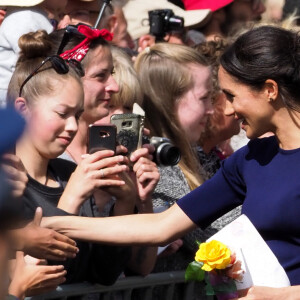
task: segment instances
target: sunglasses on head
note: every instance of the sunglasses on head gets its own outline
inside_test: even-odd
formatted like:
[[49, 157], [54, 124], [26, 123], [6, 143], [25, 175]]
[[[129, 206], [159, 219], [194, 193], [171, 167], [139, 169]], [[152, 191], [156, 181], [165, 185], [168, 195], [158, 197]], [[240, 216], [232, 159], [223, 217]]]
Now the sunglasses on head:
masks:
[[[21, 86], [19, 92], [19, 97], [21, 97], [23, 88], [28, 81], [39, 72], [40, 69], [48, 62], [50, 62], [53, 69], [59, 74], [67, 74], [69, 71], [69, 66], [73, 67], [80, 77], [84, 76], [84, 71], [82, 68], [81, 63], [75, 60], [65, 60], [59, 56], [58, 55], [54, 55], [48, 57], [44, 60], [42, 62], [24, 81]], [[43, 70], [48, 69], [47, 67]]]
[[64, 34], [58, 49], [57, 54], [58, 55], [62, 54], [65, 47], [69, 42], [71, 37], [76, 35], [82, 37], [84, 37], [84, 35], [78, 31], [78, 26], [81, 25], [83, 25], [91, 28], [93, 28], [83, 23], [79, 23], [76, 25], [68, 25], [65, 29]]

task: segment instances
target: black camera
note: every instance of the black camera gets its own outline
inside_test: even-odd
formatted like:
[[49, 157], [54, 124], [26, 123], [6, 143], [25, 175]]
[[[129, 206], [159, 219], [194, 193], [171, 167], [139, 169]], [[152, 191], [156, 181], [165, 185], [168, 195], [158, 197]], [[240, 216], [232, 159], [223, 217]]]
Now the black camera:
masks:
[[184, 18], [175, 15], [173, 11], [170, 9], [163, 9], [159, 10], [153, 10], [148, 12], [149, 18], [150, 30], [150, 34], [154, 35], [157, 39], [162, 39], [166, 34], [167, 33], [173, 31], [181, 31], [184, 27]]
[[169, 139], [167, 138], [154, 136], [149, 139], [148, 137], [143, 137], [143, 144], [147, 143], [152, 145], [156, 148], [153, 154], [154, 159], [152, 160], [159, 165], [172, 166], [178, 164], [181, 158], [181, 154], [179, 148], [173, 145]]

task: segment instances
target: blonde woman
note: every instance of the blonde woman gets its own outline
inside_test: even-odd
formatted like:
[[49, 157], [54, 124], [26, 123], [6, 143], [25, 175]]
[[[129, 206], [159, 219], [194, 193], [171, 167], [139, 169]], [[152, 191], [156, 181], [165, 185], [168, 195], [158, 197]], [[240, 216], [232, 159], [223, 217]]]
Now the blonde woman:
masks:
[[[180, 45], [159, 43], [149, 48], [138, 56], [135, 65], [145, 97], [143, 104], [146, 114], [146, 125], [151, 131], [151, 135], [169, 138], [173, 144], [180, 148], [182, 158], [177, 166], [159, 166], [161, 178], [153, 194], [153, 203], [155, 208], [160, 211], [170, 207], [179, 199], [202, 184], [204, 180], [202, 168], [199, 162], [195, 147], [205, 127], [208, 117], [213, 113], [211, 99], [213, 92], [213, 84], [211, 67], [205, 57], [192, 48]], [[158, 260], [155, 268], [156, 272], [162, 271], [181, 270], [185, 269], [188, 263], [192, 259], [197, 247], [196, 240], [203, 241], [219, 230], [225, 225], [231, 221], [234, 216], [230, 215], [220, 219], [204, 231], [198, 229], [182, 237], [183, 244], [175, 254], [166, 255], [177, 250], [180, 245], [178, 241], [170, 246]]]

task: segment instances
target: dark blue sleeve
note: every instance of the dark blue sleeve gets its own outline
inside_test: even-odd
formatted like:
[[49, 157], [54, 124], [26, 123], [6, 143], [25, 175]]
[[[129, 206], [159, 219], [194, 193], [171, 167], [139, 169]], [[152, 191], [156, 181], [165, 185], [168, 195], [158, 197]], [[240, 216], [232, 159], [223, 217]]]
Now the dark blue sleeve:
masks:
[[179, 206], [192, 221], [203, 229], [209, 225], [214, 221], [232, 209], [242, 204], [246, 193], [246, 186], [243, 177], [245, 156], [247, 152], [247, 145], [223, 161], [221, 167], [213, 177], [191, 192], [177, 202]]

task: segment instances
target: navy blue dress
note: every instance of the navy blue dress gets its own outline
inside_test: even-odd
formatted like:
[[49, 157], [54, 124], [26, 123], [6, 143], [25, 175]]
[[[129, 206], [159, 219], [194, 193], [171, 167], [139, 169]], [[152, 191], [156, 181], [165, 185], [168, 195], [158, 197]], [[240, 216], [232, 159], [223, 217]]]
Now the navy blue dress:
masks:
[[280, 149], [275, 136], [251, 141], [223, 162], [221, 167], [215, 176], [189, 194], [182, 198], [177, 203], [193, 222], [203, 229], [216, 219], [235, 207], [242, 204], [242, 213], [248, 217], [260, 233], [286, 271], [292, 285], [300, 285], [300, 149], [290, 150]]

